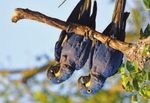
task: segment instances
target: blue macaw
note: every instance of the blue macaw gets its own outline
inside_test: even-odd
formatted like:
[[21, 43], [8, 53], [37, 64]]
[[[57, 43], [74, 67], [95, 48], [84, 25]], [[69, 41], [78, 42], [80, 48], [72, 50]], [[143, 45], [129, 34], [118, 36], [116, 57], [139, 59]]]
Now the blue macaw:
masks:
[[[48, 69], [47, 74], [48, 78], [50, 79], [52, 83], [58, 84], [68, 79], [69, 79], [75, 70], [77, 70], [83, 67], [87, 60], [89, 56], [92, 44], [92, 41], [87, 37], [89, 36], [83, 37], [73, 33], [65, 32], [67, 31], [62, 31], [59, 39], [56, 43], [55, 48], [55, 59], [57, 62], [57, 64], [53, 66]], [[95, 29], [95, 22], [97, 10], [97, 4], [95, 0], [94, 2], [93, 11], [91, 15], [91, 0], [80, 0], [80, 1], [75, 8], [69, 17], [67, 21], [68, 22], [75, 23], [88, 26], [94, 29]], [[86, 33], [85, 35], [87, 35]]]
[[[110, 47], [107, 46], [109, 45], [103, 44], [99, 41], [96, 41], [96, 42], [91, 51], [89, 58], [89, 62], [90, 74], [87, 76], [82, 76], [78, 79], [78, 83], [81, 94], [83, 94], [87, 96], [97, 93], [103, 86], [105, 82], [105, 81], [108, 77], [112, 76], [117, 72], [119, 68], [122, 63], [123, 59], [123, 53]], [[124, 11], [126, 0], [117, 0], [116, 3], [116, 7], [114, 11], [114, 15], [113, 16], [112, 21], [103, 32], [103, 34], [104, 34], [111, 37], [112, 38], [122, 41], [124, 41], [125, 37], [125, 31], [126, 21], [128, 17], [129, 13], [125, 12]]]

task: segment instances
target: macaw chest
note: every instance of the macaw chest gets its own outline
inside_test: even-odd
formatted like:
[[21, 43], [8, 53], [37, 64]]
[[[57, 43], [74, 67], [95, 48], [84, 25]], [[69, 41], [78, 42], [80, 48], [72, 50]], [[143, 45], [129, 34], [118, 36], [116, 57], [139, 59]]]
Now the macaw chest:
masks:
[[120, 52], [111, 48], [106, 46], [107, 45], [101, 44], [97, 46], [96, 46], [94, 51], [93, 58], [93, 63], [92, 68], [94, 68], [93, 71], [94, 72], [101, 74], [106, 77], [109, 77], [115, 74], [118, 70], [120, 65], [121, 65], [123, 57], [123, 54]]
[[86, 42], [91, 42], [88, 40], [84, 40], [84, 37], [73, 34], [69, 37], [69, 39], [64, 42], [61, 54], [61, 59], [62, 57], [62, 56], [66, 56], [67, 57], [67, 61], [69, 62], [73, 62], [76, 63], [74, 62], [79, 61], [80, 57], [83, 52], [82, 51], [86, 48], [83, 46], [85, 43]]
[[60, 55], [67, 55], [68, 57], [77, 58], [79, 55], [80, 45], [82, 41], [83, 37], [78, 36], [74, 35], [72, 35], [69, 39], [64, 42], [62, 50], [62, 54]]

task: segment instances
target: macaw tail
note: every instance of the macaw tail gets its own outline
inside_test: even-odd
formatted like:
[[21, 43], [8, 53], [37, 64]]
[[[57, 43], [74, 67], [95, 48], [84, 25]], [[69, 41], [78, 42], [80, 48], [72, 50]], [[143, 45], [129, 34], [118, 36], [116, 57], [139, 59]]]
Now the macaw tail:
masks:
[[93, 10], [92, 13], [90, 17], [88, 26], [94, 29], [96, 28], [96, 21], [97, 9], [97, 4], [96, 0], [94, 2]]
[[115, 8], [112, 19], [113, 22], [116, 23], [120, 24], [121, 20], [122, 20], [122, 16], [124, 12], [126, 1], [127, 0], [117, 0], [116, 3]]
[[124, 12], [126, 3], [126, 0], [117, 0], [116, 3], [114, 13], [112, 19], [113, 24], [115, 24], [116, 31], [114, 32], [116, 32], [115, 35], [116, 39], [118, 39], [122, 41], [124, 41], [125, 37], [125, 33], [126, 21], [129, 15], [129, 13], [128, 12]]
[[88, 20], [90, 16], [91, 4], [91, 0], [80, 0], [80, 1], [74, 9], [67, 20], [67, 22], [78, 23], [83, 25], [87, 25]]

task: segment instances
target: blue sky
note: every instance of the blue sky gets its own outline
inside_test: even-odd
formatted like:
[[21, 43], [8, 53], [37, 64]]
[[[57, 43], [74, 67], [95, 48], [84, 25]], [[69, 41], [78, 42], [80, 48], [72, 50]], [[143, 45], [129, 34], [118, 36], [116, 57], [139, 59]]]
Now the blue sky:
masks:
[[[44, 60], [40, 62], [36, 61], [36, 56], [44, 54], [49, 54], [50, 58], [54, 58], [54, 45], [58, 38], [61, 31], [48, 25], [33, 21], [29, 20], [22, 20], [15, 24], [11, 22], [11, 17], [14, 10], [14, 9], [19, 7], [24, 8], [28, 8], [32, 10], [38, 11], [52, 17], [58, 18], [64, 20], [66, 20], [69, 15], [79, 0], [67, 0], [67, 2], [59, 8], [58, 9], [59, 4], [64, 0], [34, 0], [3, 0], [3, 1], [0, 5], [0, 68], [23, 68], [30, 67], [39, 66], [46, 62], [45, 60]], [[101, 31], [110, 23], [113, 10], [114, 10], [114, 3], [110, 3], [110, 0], [97, 0], [98, 2], [98, 8], [97, 23], [96, 30]]]

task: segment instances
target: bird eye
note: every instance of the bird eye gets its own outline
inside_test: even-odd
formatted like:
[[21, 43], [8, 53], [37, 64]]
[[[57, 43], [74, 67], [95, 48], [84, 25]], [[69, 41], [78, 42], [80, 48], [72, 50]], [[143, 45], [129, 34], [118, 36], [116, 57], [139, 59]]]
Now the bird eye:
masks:
[[91, 93], [92, 91], [93, 90], [89, 89], [88, 88], [87, 93]]
[[65, 63], [64, 67], [67, 68], [70, 66], [66, 64]]
[[50, 70], [50, 73], [54, 75], [54, 71], [52, 70]]

